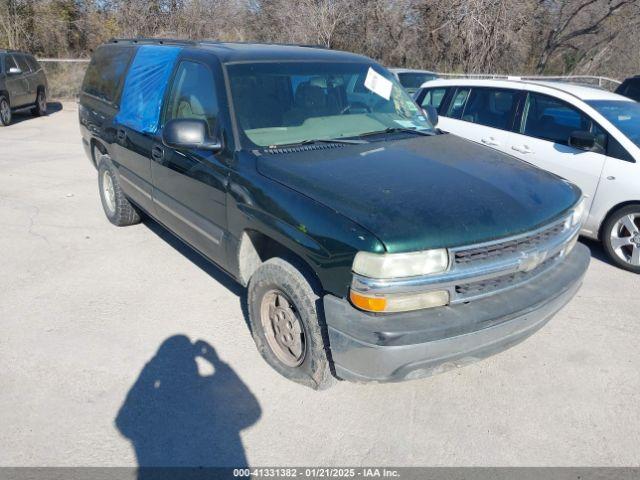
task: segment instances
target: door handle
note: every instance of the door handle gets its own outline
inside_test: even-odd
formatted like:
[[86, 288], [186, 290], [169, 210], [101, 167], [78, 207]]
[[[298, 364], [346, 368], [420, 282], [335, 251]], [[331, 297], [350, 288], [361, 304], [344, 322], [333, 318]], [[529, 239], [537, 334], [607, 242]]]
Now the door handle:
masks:
[[156, 161], [162, 161], [164, 157], [164, 151], [161, 147], [157, 146], [153, 146], [151, 150], [151, 154], [152, 158]]
[[500, 142], [496, 141], [496, 139], [492, 137], [488, 137], [490, 138], [482, 138], [481, 141], [484, 144], [490, 146], [500, 146]]
[[511, 147], [513, 149], [512, 150], [525, 154], [529, 154], [534, 152], [526, 145], [515, 145]]

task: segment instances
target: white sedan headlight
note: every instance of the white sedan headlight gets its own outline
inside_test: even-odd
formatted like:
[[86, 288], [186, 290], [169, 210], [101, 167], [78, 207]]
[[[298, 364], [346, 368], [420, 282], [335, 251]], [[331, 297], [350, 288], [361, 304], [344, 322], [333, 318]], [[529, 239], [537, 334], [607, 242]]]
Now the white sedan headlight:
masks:
[[363, 276], [379, 279], [390, 279], [417, 276], [445, 272], [449, 265], [449, 257], [446, 249], [434, 249], [416, 252], [389, 254], [385, 253], [381, 254], [366, 252], [358, 252], [355, 257], [353, 264], [353, 271]]
[[583, 197], [577, 204], [574, 209], [570, 219], [571, 227], [573, 227], [583, 222], [586, 211], [586, 199]]

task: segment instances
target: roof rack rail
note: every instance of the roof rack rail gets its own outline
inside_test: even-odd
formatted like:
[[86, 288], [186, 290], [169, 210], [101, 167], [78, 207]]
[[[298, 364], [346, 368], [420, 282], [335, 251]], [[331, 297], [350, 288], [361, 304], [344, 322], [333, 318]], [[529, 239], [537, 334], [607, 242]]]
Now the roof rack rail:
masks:
[[219, 40], [206, 39], [195, 42], [201, 44], [213, 44], [250, 45], [257, 45], [280, 46], [291, 46], [311, 48], [331, 49], [323, 45], [317, 44], [303, 44], [291, 43], [269, 42], [247, 41], [225, 41]]
[[194, 40], [163, 38], [151, 38], [141, 37], [139, 38], [113, 38], [109, 40], [109, 43], [121, 43], [144, 44], [180, 44], [197, 46], [195, 45], [216, 45], [220, 44], [243, 45], [262, 45], [285, 46], [293, 46], [311, 48], [329, 49], [323, 45], [284, 43], [258, 42], [244, 41], [225, 41], [212, 39]]
[[159, 38], [151, 38], [141, 37], [139, 38], [114, 38], [110, 39], [108, 43], [122, 43], [145, 44], [176, 44], [197, 45], [198, 42], [190, 40], [181, 39]]

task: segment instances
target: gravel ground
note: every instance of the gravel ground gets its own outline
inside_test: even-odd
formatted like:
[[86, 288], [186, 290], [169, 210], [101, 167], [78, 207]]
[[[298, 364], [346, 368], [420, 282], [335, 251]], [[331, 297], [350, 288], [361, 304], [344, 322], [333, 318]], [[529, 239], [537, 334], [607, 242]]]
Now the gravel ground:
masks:
[[400, 384], [362, 385], [342, 382], [326, 392], [315, 392], [285, 380], [269, 368], [256, 351], [242, 312], [243, 290], [152, 222], [120, 229], [107, 222], [98, 199], [96, 173], [82, 151], [75, 103], [63, 104], [47, 117], [16, 116], [16, 124], [0, 129], [0, 327], [0, 466], [134, 466], [138, 464], [317, 465], [488, 465], [509, 466], [640, 465], [640, 301], [638, 295], [639, 277], [608, 265], [598, 244], [588, 243], [594, 256], [584, 284], [577, 296], [546, 327], [525, 342], [488, 360], [434, 377]]

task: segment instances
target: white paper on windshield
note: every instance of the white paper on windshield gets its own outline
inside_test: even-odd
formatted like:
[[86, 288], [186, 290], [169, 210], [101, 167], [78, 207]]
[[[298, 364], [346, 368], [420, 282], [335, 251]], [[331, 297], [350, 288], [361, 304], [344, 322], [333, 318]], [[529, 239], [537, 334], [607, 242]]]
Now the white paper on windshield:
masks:
[[392, 82], [376, 72], [370, 67], [364, 82], [364, 86], [371, 91], [376, 94], [382, 97], [386, 100], [389, 100], [390, 98], [393, 85]]

